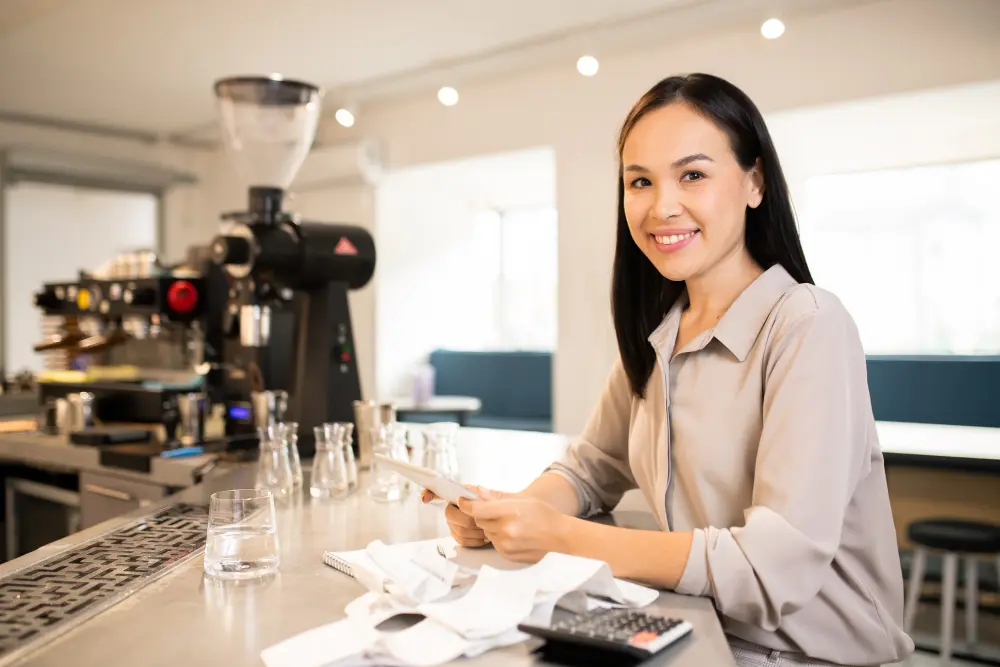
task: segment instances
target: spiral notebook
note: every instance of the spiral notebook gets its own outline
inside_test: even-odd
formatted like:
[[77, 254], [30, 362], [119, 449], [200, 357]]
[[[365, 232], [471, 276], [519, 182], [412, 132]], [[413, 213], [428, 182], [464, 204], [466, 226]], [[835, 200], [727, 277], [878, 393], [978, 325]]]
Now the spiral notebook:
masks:
[[[357, 580], [371, 590], [387, 590], [386, 586], [394, 583], [385, 570], [376, 563], [366, 549], [339, 552], [325, 550], [322, 561], [330, 567]], [[433, 548], [442, 556], [447, 558], [454, 554], [456, 544], [451, 537], [382, 546], [383, 550], [387, 546], [392, 556], [399, 557], [409, 562], [421, 549]], [[396, 572], [404, 580], [395, 582], [406, 586], [408, 578], [405, 567], [401, 569], [397, 564]], [[413, 568], [412, 563], [406, 566]]]

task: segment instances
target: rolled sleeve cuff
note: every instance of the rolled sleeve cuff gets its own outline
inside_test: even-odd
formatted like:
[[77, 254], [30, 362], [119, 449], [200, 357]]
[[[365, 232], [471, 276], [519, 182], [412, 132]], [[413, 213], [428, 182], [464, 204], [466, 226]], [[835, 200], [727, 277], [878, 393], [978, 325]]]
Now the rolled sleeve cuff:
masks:
[[695, 529], [693, 533], [693, 539], [690, 551], [684, 571], [675, 589], [677, 593], [693, 596], [706, 596], [710, 590], [708, 573], [707, 537], [704, 529]]
[[560, 463], [554, 463], [545, 470], [546, 473], [552, 473], [560, 476], [567, 480], [576, 490], [578, 506], [578, 517], [587, 518], [601, 512], [601, 501], [578, 474], [568, 467]]

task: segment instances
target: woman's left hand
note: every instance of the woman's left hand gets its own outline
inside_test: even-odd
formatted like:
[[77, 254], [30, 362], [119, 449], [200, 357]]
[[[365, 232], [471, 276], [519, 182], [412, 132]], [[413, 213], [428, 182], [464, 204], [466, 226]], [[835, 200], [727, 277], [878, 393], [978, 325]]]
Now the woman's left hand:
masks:
[[529, 497], [517, 497], [482, 501], [460, 499], [460, 507], [462, 511], [472, 517], [499, 553], [510, 560], [531, 563], [537, 562], [550, 551], [567, 551], [566, 538], [572, 519], [544, 501]]

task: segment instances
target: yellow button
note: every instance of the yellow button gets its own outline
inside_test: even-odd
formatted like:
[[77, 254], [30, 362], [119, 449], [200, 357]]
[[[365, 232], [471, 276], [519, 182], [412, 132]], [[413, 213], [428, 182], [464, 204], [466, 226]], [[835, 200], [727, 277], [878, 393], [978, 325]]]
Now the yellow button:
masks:
[[89, 309], [91, 300], [89, 290], [81, 288], [78, 293], [77, 298], [77, 305], [80, 310], [85, 310]]

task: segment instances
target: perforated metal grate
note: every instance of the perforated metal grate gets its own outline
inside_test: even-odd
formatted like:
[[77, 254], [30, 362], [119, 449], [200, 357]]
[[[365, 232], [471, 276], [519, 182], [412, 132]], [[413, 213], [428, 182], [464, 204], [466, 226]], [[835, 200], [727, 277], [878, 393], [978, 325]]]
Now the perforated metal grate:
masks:
[[205, 546], [208, 514], [207, 507], [177, 503], [147, 517], [0, 579], [0, 659], [41, 640], [45, 640], [122, 599]]

